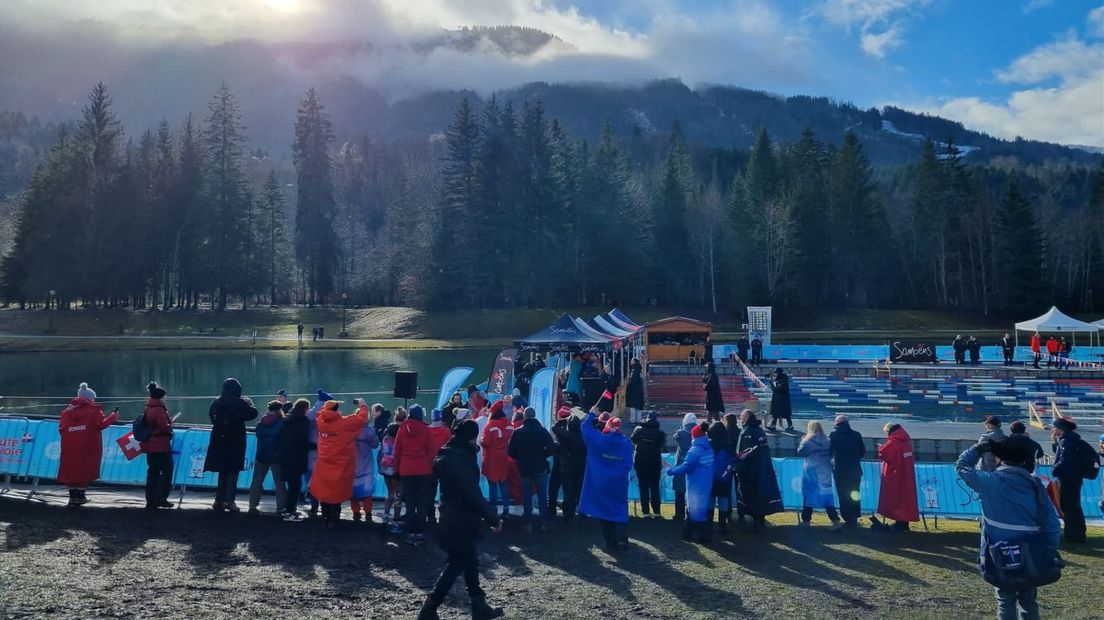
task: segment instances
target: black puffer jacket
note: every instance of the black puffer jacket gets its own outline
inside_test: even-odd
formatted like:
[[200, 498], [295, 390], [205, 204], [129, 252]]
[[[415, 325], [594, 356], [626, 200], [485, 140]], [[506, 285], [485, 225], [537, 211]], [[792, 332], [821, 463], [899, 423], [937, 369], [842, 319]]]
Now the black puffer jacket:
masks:
[[861, 478], [862, 474], [861, 461], [865, 453], [865, 445], [861, 434], [851, 428], [848, 422], [844, 422], [836, 427], [829, 437], [831, 455], [833, 460], [833, 472], [838, 476], [848, 478]]
[[303, 413], [291, 413], [285, 419], [279, 438], [280, 465], [288, 471], [305, 471], [307, 467], [309, 451], [316, 448], [315, 444], [310, 441], [310, 422]]
[[555, 436], [559, 449], [562, 472], [564, 476], [582, 475], [585, 471], [587, 450], [581, 433], [581, 421], [573, 415], [565, 426], [557, 425], [554, 429]]
[[630, 438], [635, 447], [634, 460], [634, 467], [637, 471], [658, 472], [661, 468], [661, 455], [666, 439], [666, 435], [661, 429], [657, 420], [649, 419], [634, 429]]
[[476, 540], [482, 538], [484, 521], [493, 528], [499, 524], [499, 518], [494, 508], [485, 499], [480, 488], [480, 475], [476, 457], [478, 449], [470, 443], [458, 437], [453, 437], [440, 450], [434, 462], [433, 472], [440, 484], [440, 519], [436, 534], [443, 543], [459, 540]]
[[528, 477], [540, 475], [549, 471], [548, 457], [552, 456], [556, 447], [552, 436], [535, 418], [525, 419], [521, 427], [512, 432], [508, 445], [508, 455], [517, 462], [519, 475]]
[[221, 396], [212, 403], [209, 412], [212, 428], [203, 470], [221, 473], [241, 472], [244, 468], [246, 445], [246, 422], [257, 418], [258, 411], [250, 400], [242, 397], [242, 387], [236, 379], [230, 378], [224, 382]]
[[640, 365], [634, 364], [631, 369], [630, 374], [625, 393], [625, 406], [630, 408], [643, 409], [645, 405], [644, 391], [644, 387]]

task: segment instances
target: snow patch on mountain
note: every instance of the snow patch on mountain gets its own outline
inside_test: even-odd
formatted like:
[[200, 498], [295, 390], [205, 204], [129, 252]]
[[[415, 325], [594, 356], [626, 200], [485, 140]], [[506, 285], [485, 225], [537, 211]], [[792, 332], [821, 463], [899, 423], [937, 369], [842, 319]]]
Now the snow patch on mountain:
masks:
[[[899, 131], [891, 121], [886, 120], [882, 120], [882, 131], [891, 134], [913, 141], [920, 143], [927, 137], [924, 135]], [[976, 151], [980, 150], [980, 147], [956, 144], [955, 147], [959, 152], [959, 157], [963, 158]], [[947, 143], [935, 141], [934, 143], [938, 149], [946, 149]], [[946, 153], [938, 153], [937, 159], [946, 159], [950, 156]]]

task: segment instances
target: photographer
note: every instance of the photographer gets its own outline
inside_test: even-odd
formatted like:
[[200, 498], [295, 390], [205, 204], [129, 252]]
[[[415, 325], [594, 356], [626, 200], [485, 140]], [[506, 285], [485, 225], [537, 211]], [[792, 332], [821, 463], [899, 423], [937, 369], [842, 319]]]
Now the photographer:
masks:
[[[996, 589], [998, 619], [1016, 619], [1018, 605], [1020, 618], [1040, 618], [1036, 598], [1038, 586], [1052, 583], [1060, 577], [1061, 560], [1057, 552], [1060, 535], [1058, 516], [1040, 482], [1023, 467], [1031, 455], [1032, 447], [1024, 437], [1010, 437], [998, 441], [978, 443], [961, 454], [956, 463], [957, 472], [964, 482], [978, 494], [983, 509], [980, 559], [983, 578]], [[976, 466], [981, 456], [991, 452], [998, 465], [994, 472], [979, 471]]]

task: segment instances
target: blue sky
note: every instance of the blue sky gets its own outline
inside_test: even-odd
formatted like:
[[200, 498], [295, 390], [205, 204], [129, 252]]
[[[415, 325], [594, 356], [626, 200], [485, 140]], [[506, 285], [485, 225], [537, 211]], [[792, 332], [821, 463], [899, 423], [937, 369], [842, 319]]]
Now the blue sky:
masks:
[[[408, 93], [435, 88], [469, 88], [486, 91], [535, 80], [631, 82], [676, 76], [689, 84], [724, 83], [787, 94], [827, 95], [863, 106], [898, 105], [959, 120], [971, 128], [1007, 138], [1019, 137], [1104, 147], [1104, 5], [1098, 0], [557, 0], [117, 0], [5, 0], [0, 3], [0, 24], [38, 37], [99, 27], [129, 53], [154, 52], [167, 45], [208, 44], [253, 37], [270, 43], [358, 39], [380, 44], [363, 58], [334, 60], [329, 66], [374, 86], [385, 85]], [[572, 44], [575, 49], [547, 49], [529, 58], [505, 57], [493, 50], [417, 52], [409, 43], [462, 25], [527, 25], [553, 33]]]

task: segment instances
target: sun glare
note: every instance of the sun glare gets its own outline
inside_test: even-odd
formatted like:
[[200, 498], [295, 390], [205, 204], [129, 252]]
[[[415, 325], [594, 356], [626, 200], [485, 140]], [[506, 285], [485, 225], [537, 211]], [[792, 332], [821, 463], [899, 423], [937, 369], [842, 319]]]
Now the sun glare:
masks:
[[293, 12], [299, 8], [300, 4], [300, 0], [265, 0], [265, 3], [272, 9], [283, 12]]

